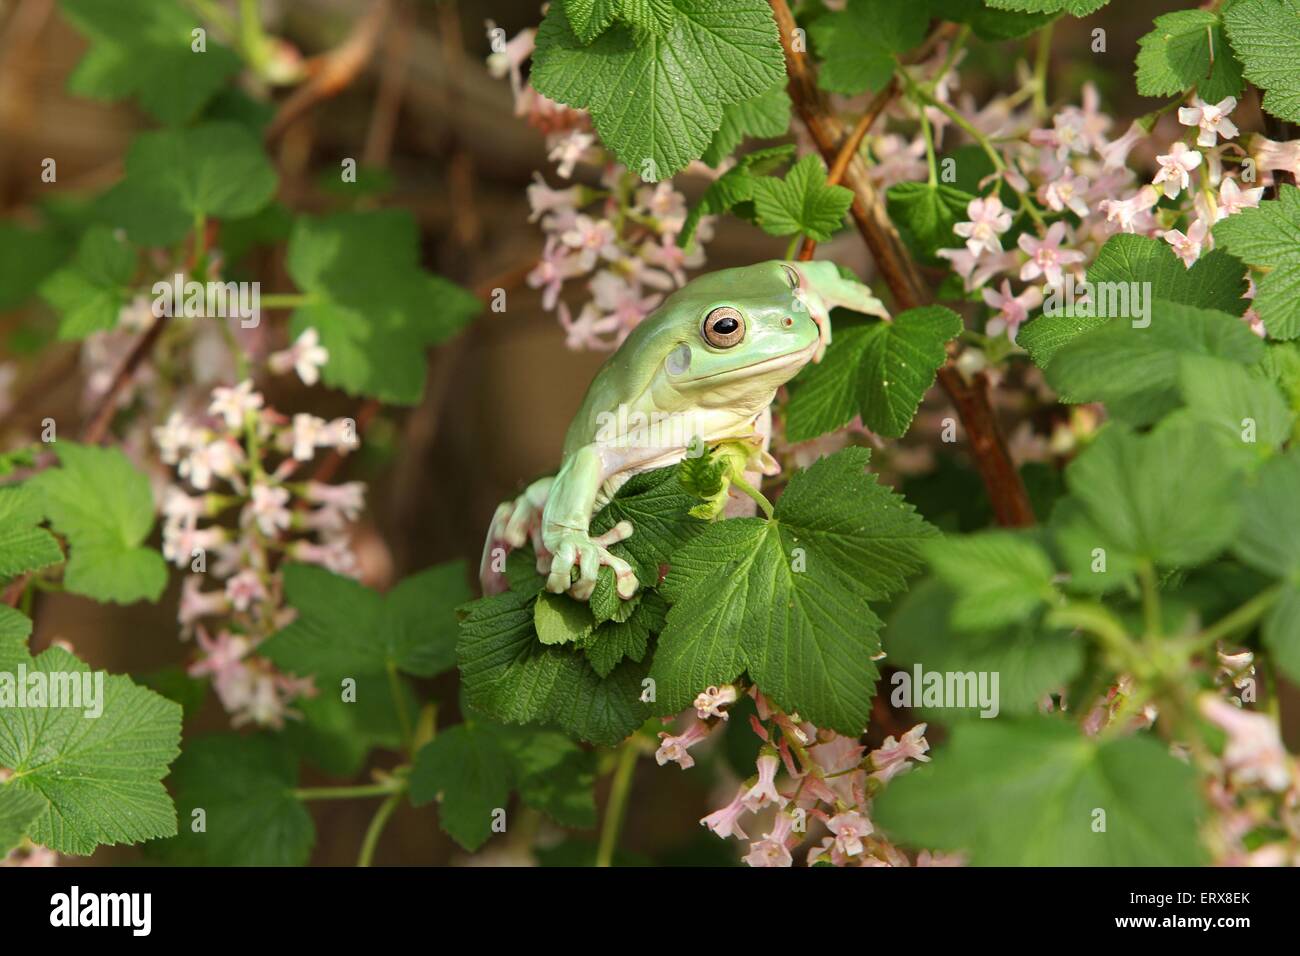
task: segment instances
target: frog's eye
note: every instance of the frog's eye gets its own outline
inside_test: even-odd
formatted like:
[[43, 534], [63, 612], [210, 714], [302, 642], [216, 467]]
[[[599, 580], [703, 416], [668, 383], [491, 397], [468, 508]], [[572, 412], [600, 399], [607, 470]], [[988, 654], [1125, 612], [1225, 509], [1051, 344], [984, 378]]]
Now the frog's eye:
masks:
[[712, 310], [705, 318], [702, 331], [705, 340], [711, 345], [718, 348], [729, 348], [737, 344], [743, 339], [745, 332], [744, 318], [738, 310], [729, 306], [722, 306]]
[[793, 267], [782, 264], [782, 268], [784, 271], [791, 290], [797, 290], [800, 286], [800, 281], [798, 273]]

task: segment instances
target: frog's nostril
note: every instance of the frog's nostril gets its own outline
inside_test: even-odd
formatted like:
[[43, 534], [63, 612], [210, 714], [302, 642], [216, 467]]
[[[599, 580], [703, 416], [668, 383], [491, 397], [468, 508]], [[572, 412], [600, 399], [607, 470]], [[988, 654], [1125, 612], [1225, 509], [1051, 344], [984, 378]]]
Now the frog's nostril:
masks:
[[782, 323], [783, 327], [788, 328], [794, 324], [794, 320], [791, 316], [787, 316], [783, 318]]

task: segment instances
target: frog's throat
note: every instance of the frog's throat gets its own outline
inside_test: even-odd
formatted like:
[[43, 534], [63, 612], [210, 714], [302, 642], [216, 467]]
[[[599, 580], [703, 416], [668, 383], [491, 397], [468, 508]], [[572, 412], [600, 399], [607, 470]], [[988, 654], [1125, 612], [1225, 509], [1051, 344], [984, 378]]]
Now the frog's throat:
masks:
[[821, 344], [819, 340], [815, 340], [806, 347], [797, 351], [746, 365], [676, 382], [676, 386], [696, 386], [703, 383], [713, 384], [727, 382], [735, 379], [753, 377], [768, 372], [805, 364]]

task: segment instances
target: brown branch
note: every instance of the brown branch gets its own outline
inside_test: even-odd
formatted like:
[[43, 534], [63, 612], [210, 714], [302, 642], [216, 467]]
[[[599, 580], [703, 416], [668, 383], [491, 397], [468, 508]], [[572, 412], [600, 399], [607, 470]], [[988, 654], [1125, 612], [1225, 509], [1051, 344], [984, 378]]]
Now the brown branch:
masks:
[[[863, 139], [884, 110], [898, 94], [899, 87], [895, 77], [873, 100], [839, 150], [827, 176], [827, 185], [837, 185], [842, 181], [850, 161], [857, 153]], [[816, 241], [806, 236], [797, 259], [801, 261], [808, 261], [812, 259], [816, 246]]]
[[131, 352], [118, 370], [108, 388], [101, 397], [97, 408], [82, 434], [81, 439], [85, 444], [97, 444], [105, 438], [114, 416], [118, 397], [128, 386], [139, 368], [150, 355], [169, 318], [166, 314], [157, 318], [151, 327], [140, 336]]
[[[1034, 516], [1023, 482], [1009, 455], [988, 396], [988, 379], [980, 373], [967, 382], [950, 359], [939, 371], [938, 379], [952, 401], [970, 440], [971, 453], [985, 485], [997, 522], [1005, 526], [1024, 526], [1034, 524]], [[904, 311], [932, 301], [913, 259], [902, 242], [861, 157], [854, 150], [845, 166], [842, 183], [855, 193], [850, 213], [898, 307]], [[786, 0], [770, 0], [786, 55], [790, 96], [807, 131], [828, 163], [835, 163], [846, 143], [847, 131], [818, 86], [814, 66], [791, 44], [796, 24]]]
[[390, 0], [375, 0], [368, 12], [355, 23], [351, 32], [339, 46], [308, 63], [309, 78], [283, 102], [266, 130], [265, 137], [267, 142], [273, 141], [298, 119], [321, 102], [334, 96], [350, 85], [370, 61], [388, 19], [391, 5]]

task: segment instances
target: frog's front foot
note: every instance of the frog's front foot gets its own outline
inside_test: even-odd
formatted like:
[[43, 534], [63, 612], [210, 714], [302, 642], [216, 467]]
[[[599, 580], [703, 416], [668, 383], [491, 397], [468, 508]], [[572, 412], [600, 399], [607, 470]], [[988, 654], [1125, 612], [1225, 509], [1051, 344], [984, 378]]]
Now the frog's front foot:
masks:
[[[608, 551], [610, 546], [631, 536], [633, 528], [629, 521], [621, 521], [605, 534], [592, 538], [586, 531], [572, 528], [547, 529], [543, 534], [546, 550], [553, 553], [546, 586], [551, 593], [568, 593], [577, 600], [588, 600], [597, 584], [600, 567], [607, 566], [614, 570], [617, 592], [622, 599], [629, 599], [636, 593], [638, 582], [635, 573], [629, 563]], [[579, 575], [574, 579], [572, 572], [576, 566]]]
[[508, 586], [504, 566], [504, 557], [510, 551], [521, 547], [531, 539], [538, 554], [542, 553], [541, 527], [543, 511], [554, 479], [549, 477], [533, 483], [516, 499], [503, 503], [497, 508], [487, 534], [480, 567], [480, 581], [485, 595], [504, 592]]

